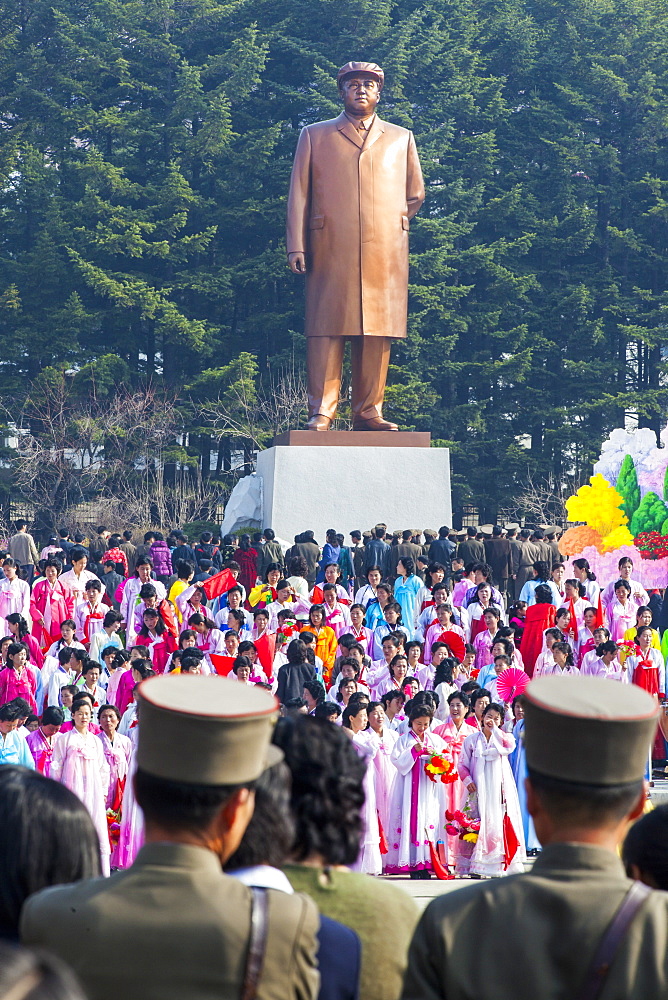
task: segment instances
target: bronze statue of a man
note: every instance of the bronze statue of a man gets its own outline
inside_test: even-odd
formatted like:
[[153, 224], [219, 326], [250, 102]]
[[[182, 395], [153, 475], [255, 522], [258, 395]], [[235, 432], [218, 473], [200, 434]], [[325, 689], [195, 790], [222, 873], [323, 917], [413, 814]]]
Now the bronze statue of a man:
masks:
[[338, 71], [337, 82], [345, 108], [337, 118], [305, 127], [300, 135], [292, 171], [287, 214], [287, 253], [292, 272], [306, 275], [306, 322], [309, 411], [308, 430], [328, 431], [336, 412], [339, 396], [345, 340], [351, 339], [353, 429], [395, 431], [396, 425], [382, 418], [382, 407], [392, 339], [406, 338], [408, 279], [408, 225], [424, 201], [424, 185], [413, 133], [379, 118], [376, 112], [384, 81], [384, 71], [375, 63], [349, 62]]

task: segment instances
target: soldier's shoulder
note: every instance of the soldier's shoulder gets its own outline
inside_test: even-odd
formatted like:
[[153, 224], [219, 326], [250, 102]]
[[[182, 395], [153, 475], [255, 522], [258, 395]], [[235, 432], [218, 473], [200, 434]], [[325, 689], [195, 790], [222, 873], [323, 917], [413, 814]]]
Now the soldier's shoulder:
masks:
[[68, 919], [78, 914], [100, 896], [107, 893], [123, 880], [125, 873], [118, 873], [108, 878], [102, 877], [84, 880], [75, 884], [54, 886], [41, 890], [28, 898], [24, 904], [21, 914], [21, 923], [24, 928], [28, 925], [40, 924], [44, 921]]

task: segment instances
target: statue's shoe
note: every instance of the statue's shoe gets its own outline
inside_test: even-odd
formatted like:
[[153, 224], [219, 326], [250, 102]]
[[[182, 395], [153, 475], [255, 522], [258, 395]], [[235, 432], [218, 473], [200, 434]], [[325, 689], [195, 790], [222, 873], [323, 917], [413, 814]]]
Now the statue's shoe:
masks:
[[304, 429], [312, 431], [325, 431], [329, 430], [332, 422], [330, 418], [322, 414], [315, 414], [310, 417]]
[[380, 417], [374, 417], [367, 419], [358, 419], [354, 421], [353, 430], [358, 431], [398, 431], [398, 426], [391, 422]]

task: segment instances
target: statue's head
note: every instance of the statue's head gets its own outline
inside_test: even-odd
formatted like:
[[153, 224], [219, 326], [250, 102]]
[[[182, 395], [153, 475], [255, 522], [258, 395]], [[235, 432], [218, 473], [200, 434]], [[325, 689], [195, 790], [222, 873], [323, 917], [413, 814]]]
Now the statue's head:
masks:
[[348, 62], [337, 72], [337, 83], [347, 113], [362, 118], [373, 114], [380, 99], [380, 95], [384, 81], [384, 72], [376, 63], [358, 62]]

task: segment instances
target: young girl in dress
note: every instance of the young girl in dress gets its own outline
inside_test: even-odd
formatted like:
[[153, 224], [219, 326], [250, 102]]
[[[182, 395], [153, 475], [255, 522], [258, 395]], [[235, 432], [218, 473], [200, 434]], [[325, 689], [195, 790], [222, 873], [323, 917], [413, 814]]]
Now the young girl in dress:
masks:
[[[458, 771], [468, 793], [467, 803], [472, 815], [480, 820], [480, 830], [469, 859], [462, 859], [459, 864], [458, 873], [468, 866], [469, 873], [486, 876], [497, 876], [522, 872], [526, 857], [523, 827], [516, 786], [508, 758], [516, 746], [515, 736], [500, 729], [504, 718], [503, 706], [492, 702], [484, 709], [481, 731], [466, 737], [459, 760]], [[516, 842], [516, 850], [508, 848], [512, 839]]]
[[146, 609], [143, 613], [142, 625], [137, 634], [136, 644], [147, 648], [146, 656], [150, 658], [156, 673], [161, 674], [166, 672], [167, 664], [172, 654], [177, 648], [177, 642], [167, 628], [161, 618], [157, 609]]
[[535, 663], [533, 677], [535, 678], [544, 673], [549, 673], [554, 665], [553, 646], [558, 642], [563, 640], [563, 634], [559, 628], [549, 628], [544, 633], [544, 648]]
[[350, 615], [351, 623], [350, 632], [358, 643], [363, 647], [364, 655], [367, 656], [371, 647], [372, 631], [364, 625], [365, 615], [365, 608], [360, 604], [353, 604], [350, 608]]
[[649, 626], [641, 625], [637, 630], [636, 640], [639, 652], [626, 657], [624, 663], [631, 681], [659, 699], [664, 699], [666, 690], [666, 670], [664, 661], [660, 651], [652, 646], [653, 636], [653, 629]]
[[61, 732], [54, 746], [50, 777], [64, 784], [79, 797], [89, 811], [99, 837], [102, 873], [108, 876], [110, 872], [110, 845], [106, 815], [106, 798], [110, 777], [109, 766], [105, 757], [102, 743], [89, 729], [92, 718], [92, 710], [87, 698], [75, 703], [73, 714], [74, 729], [65, 733]]
[[429, 878], [431, 866], [429, 839], [434, 843], [444, 839], [445, 784], [432, 781], [424, 766], [433, 755], [445, 753], [447, 748], [444, 740], [430, 731], [434, 710], [424, 702], [413, 706], [409, 716], [409, 731], [399, 737], [391, 754], [391, 760], [398, 772], [394, 791], [387, 851], [384, 869], [387, 873], [409, 873], [411, 878]]

